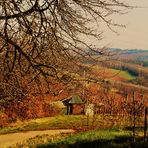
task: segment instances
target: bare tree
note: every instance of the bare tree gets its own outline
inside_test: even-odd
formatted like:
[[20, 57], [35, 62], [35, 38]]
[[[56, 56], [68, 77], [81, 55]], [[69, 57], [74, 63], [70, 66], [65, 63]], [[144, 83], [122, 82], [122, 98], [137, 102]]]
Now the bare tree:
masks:
[[[23, 83], [19, 81], [21, 78], [25, 79], [27, 75], [26, 81], [29, 83], [36, 80], [38, 81], [41, 76], [48, 84], [51, 80], [46, 78], [52, 77], [57, 80], [63, 78], [63, 69], [66, 69], [66, 71], [73, 72], [74, 70], [78, 71], [80, 65], [79, 61], [85, 58], [91, 57], [91, 54], [84, 49], [88, 48], [97, 53], [101, 56], [106, 54], [105, 49], [95, 50], [82, 39], [82, 36], [93, 37], [100, 41], [102, 38], [102, 32], [101, 28], [99, 28], [99, 24], [104, 23], [110, 29], [113, 31], [113, 26], [123, 26], [112, 22], [110, 15], [118, 13], [123, 14], [125, 9], [131, 8], [125, 3], [120, 0], [110, 0], [106, 1], [102, 0], [0, 0], [0, 56], [1, 60], [0, 62], [1, 78], [0, 82], [7, 83], [12, 82], [11, 78], [17, 78], [17, 87], [22, 88]], [[88, 24], [92, 22], [98, 25], [98, 32]], [[68, 82], [70, 81], [71, 77], [66, 77]], [[77, 67], [71, 66], [75, 64], [79, 66]]]

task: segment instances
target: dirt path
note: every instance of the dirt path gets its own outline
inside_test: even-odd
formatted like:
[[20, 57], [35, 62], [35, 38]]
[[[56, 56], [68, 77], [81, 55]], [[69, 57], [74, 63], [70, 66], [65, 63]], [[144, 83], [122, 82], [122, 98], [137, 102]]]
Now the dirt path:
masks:
[[31, 131], [19, 133], [15, 133], [3, 135], [0, 135], [0, 148], [11, 146], [12, 146], [12, 145], [17, 143], [28, 139], [29, 138], [36, 137], [34, 136], [46, 134], [53, 136], [51, 135], [56, 135], [62, 133], [73, 133], [74, 131], [75, 130], [67, 129], [61, 129], [59, 130], [53, 130], [37, 131]]

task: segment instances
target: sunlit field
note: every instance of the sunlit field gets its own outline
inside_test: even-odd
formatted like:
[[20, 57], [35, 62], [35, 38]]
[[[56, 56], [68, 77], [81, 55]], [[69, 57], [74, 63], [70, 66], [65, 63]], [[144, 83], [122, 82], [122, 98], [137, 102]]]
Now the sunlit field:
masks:
[[[14, 125], [10, 125], [12, 126], [10, 127], [0, 129], [0, 133], [3, 134], [17, 132], [22, 132], [35, 130], [64, 129], [74, 129], [76, 133], [70, 134], [61, 134], [51, 137], [47, 135], [37, 136], [33, 138], [31, 138], [26, 141], [22, 141], [22, 142], [15, 145], [16, 147], [23, 146], [27, 146], [50, 147], [81, 147], [83, 146], [88, 147], [93, 144], [95, 148], [99, 145], [103, 147], [105, 146], [116, 147], [126, 147], [131, 146], [133, 140], [132, 139], [132, 125], [133, 127], [132, 119], [128, 117], [124, 117], [108, 115], [95, 115], [94, 117], [90, 117], [83, 115], [72, 115], [68, 116], [64, 116], [51, 117], [45, 118], [41, 118], [23, 122], [19, 122]], [[137, 145], [145, 145], [142, 143], [143, 133], [143, 118], [139, 118], [136, 124], [137, 125], [136, 130], [136, 131]], [[137, 141], [141, 141], [140, 143]]]

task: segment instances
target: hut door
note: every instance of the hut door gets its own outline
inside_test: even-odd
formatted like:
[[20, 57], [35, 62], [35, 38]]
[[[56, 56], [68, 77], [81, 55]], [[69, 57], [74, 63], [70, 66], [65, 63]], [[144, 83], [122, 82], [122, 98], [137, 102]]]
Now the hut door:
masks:
[[73, 104], [70, 104], [70, 116], [73, 112]]

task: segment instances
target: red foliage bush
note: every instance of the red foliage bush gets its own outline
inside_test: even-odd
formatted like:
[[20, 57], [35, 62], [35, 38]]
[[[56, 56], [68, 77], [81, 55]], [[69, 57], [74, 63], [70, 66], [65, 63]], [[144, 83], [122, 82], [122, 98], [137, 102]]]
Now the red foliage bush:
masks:
[[58, 109], [53, 107], [50, 103], [50, 101], [45, 100], [43, 96], [37, 96], [39, 97], [31, 96], [25, 99], [21, 102], [11, 102], [11, 104], [5, 109], [5, 113], [8, 115], [9, 121], [9, 122], [13, 122], [17, 120], [18, 119], [22, 120], [26, 119], [30, 119], [44, 117], [57, 115], [59, 112], [59, 110]]
[[8, 125], [8, 116], [4, 113], [0, 113], [0, 127], [4, 127]]

